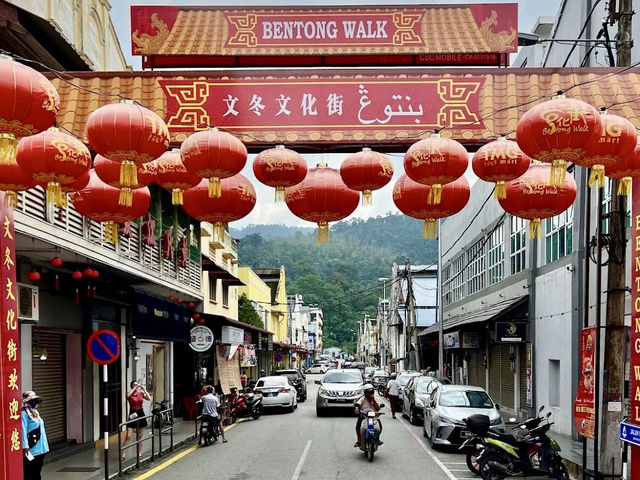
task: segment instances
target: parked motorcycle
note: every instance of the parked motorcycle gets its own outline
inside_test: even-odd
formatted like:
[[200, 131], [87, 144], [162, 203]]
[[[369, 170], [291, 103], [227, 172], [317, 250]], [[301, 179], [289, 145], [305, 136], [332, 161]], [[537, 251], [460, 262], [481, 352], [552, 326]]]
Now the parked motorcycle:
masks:
[[163, 400], [160, 402], [153, 402], [152, 405], [153, 407], [151, 411], [153, 415], [154, 428], [159, 429], [165, 426], [168, 426], [172, 424], [172, 418], [171, 411], [168, 411], [168, 400]]
[[[379, 416], [385, 414], [380, 412], [376, 412], [372, 410], [366, 410], [359, 413], [363, 418], [363, 422], [361, 428], [362, 433], [361, 438], [360, 450], [362, 451], [371, 463], [374, 457], [374, 454], [377, 450], [379, 446], [379, 439], [380, 431]], [[383, 408], [385, 404], [381, 404], [380, 407]]]
[[256, 420], [261, 416], [263, 398], [261, 394], [256, 394], [249, 392], [243, 392], [232, 398], [230, 406], [230, 415], [233, 424], [238, 418], [251, 417]]

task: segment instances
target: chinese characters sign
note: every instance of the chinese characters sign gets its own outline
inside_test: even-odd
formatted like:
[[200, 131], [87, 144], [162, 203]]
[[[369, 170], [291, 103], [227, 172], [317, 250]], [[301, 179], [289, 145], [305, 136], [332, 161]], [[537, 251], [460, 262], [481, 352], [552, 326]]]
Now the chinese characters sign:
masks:
[[479, 114], [479, 93], [486, 79], [482, 77], [439, 78], [359, 79], [355, 78], [321, 79], [203, 80], [159, 80], [167, 102], [165, 121], [173, 138], [182, 142], [192, 131], [205, 130], [210, 126], [220, 126], [229, 131], [264, 137], [264, 141], [276, 141], [285, 131], [288, 141], [294, 141], [303, 133], [318, 141], [344, 142], [348, 136], [361, 141], [373, 131], [388, 132], [392, 136], [413, 134], [446, 126], [461, 127], [472, 130], [485, 128]]
[[580, 373], [579, 377], [580, 381], [574, 404], [574, 417], [578, 434], [584, 437], [593, 439], [595, 426], [595, 371], [596, 331], [596, 327], [582, 328], [580, 340]]
[[20, 415], [21, 397], [20, 387], [21, 383], [20, 370], [19, 338], [16, 296], [17, 292], [15, 260], [15, 237], [13, 215], [11, 210], [1, 206], [3, 202], [0, 194], [0, 249], [3, 253], [3, 261], [0, 274], [1, 294], [1, 308], [0, 313], [2, 320], [0, 327], [0, 381], [2, 385], [0, 392], [0, 407], [2, 411], [2, 421], [0, 428], [1, 441], [0, 452], [0, 476], [7, 479], [12, 478], [22, 478], [22, 462], [21, 419]]

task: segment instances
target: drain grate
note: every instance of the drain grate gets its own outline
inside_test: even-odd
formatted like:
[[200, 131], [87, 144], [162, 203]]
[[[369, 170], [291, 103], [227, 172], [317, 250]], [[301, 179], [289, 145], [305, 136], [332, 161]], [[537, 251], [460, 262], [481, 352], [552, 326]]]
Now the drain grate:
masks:
[[74, 472], [78, 473], [87, 472], [94, 472], [101, 469], [101, 467], [65, 467], [63, 468], [58, 470], [57, 472]]

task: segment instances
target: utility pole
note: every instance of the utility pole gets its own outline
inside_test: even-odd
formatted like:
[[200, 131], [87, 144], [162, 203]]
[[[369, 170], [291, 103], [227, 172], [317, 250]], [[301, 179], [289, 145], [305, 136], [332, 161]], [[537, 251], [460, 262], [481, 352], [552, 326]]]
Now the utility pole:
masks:
[[[411, 327], [412, 336], [410, 336], [408, 331], [407, 334], [408, 345], [410, 348], [411, 338], [413, 336], [414, 346], [416, 371], [421, 371], [421, 365], [420, 350], [418, 342], [416, 320], [415, 301], [412, 282], [411, 265], [409, 259], [406, 258], [405, 267], [407, 278], [407, 311]], [[408, 347], [407, 354], [408, 356], [410, 351]]]
[[[627, 343], [627, 333], [624, 326], [626, 280], [626, 197], [617, 193], [619, 181], [613, 179], [611, 191], [611, 209], [608, 215], [610, 240], [607, 279], [606, 329], [604, 333], [604, 347], [603, 406], [600, 421], [600, 457], [599, 466], [608, 472], [615, 465], [614, 475], [619, 474], [621, 465], [619, 435], [619, 426], [624, 416], [624, 400], [623, 396], [625, 374], [624, 370], [626, 363], [624, 359]], [[631, 65], [632, 27], [632, 0], [619, 0], [616, 15], [618, 23], [617, 60], [617, 67], [627, 67]], [[635, 461], [640, 462], [640, 457]], [[596, 208], [602, 208], [601, 204]]]

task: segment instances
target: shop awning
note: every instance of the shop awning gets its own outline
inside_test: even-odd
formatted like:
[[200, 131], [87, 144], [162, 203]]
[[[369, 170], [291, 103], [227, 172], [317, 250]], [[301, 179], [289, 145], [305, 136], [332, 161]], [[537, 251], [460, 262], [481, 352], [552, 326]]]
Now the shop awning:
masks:
[[154, 295], [138, 290], [134, 290], [133, 332], [138, 338], [185, 342], [189, 342], [190, 321], [192, 313], [187, 307], [168, 301], [162, 297]]
[[269, 335], [273, 335], [273, 332], [267, 330], [262, 328], [220, 315], [210, 314], [202, 314], [206, 320], [211, 320], [237, 327], [245, 330], [249, 330], [259, 332], [263, 334]]
[[[519, 297], [504, 300], [493, 305], [454, 316], [449, 318], [444, 321], [443, 326], [444, 331], [450, 330], [460, 326], [475, 323], [487, 322], [497, 317], [507, 313], [522, 304], [528, 299], [528, 295], [524, 295]], [[437, 323], [422, 330], [418, 335], [421, 336], [438, 332], [440, 326]]]
[[226, 285], [231, 286], [247, 286], [240, 279], [227, 270], [221, 267], [211, 260], [203, 256], [202, 261], [202, 267], [204, 271], [207, 271], [211, 279], [219, 279], [223, 281]]

